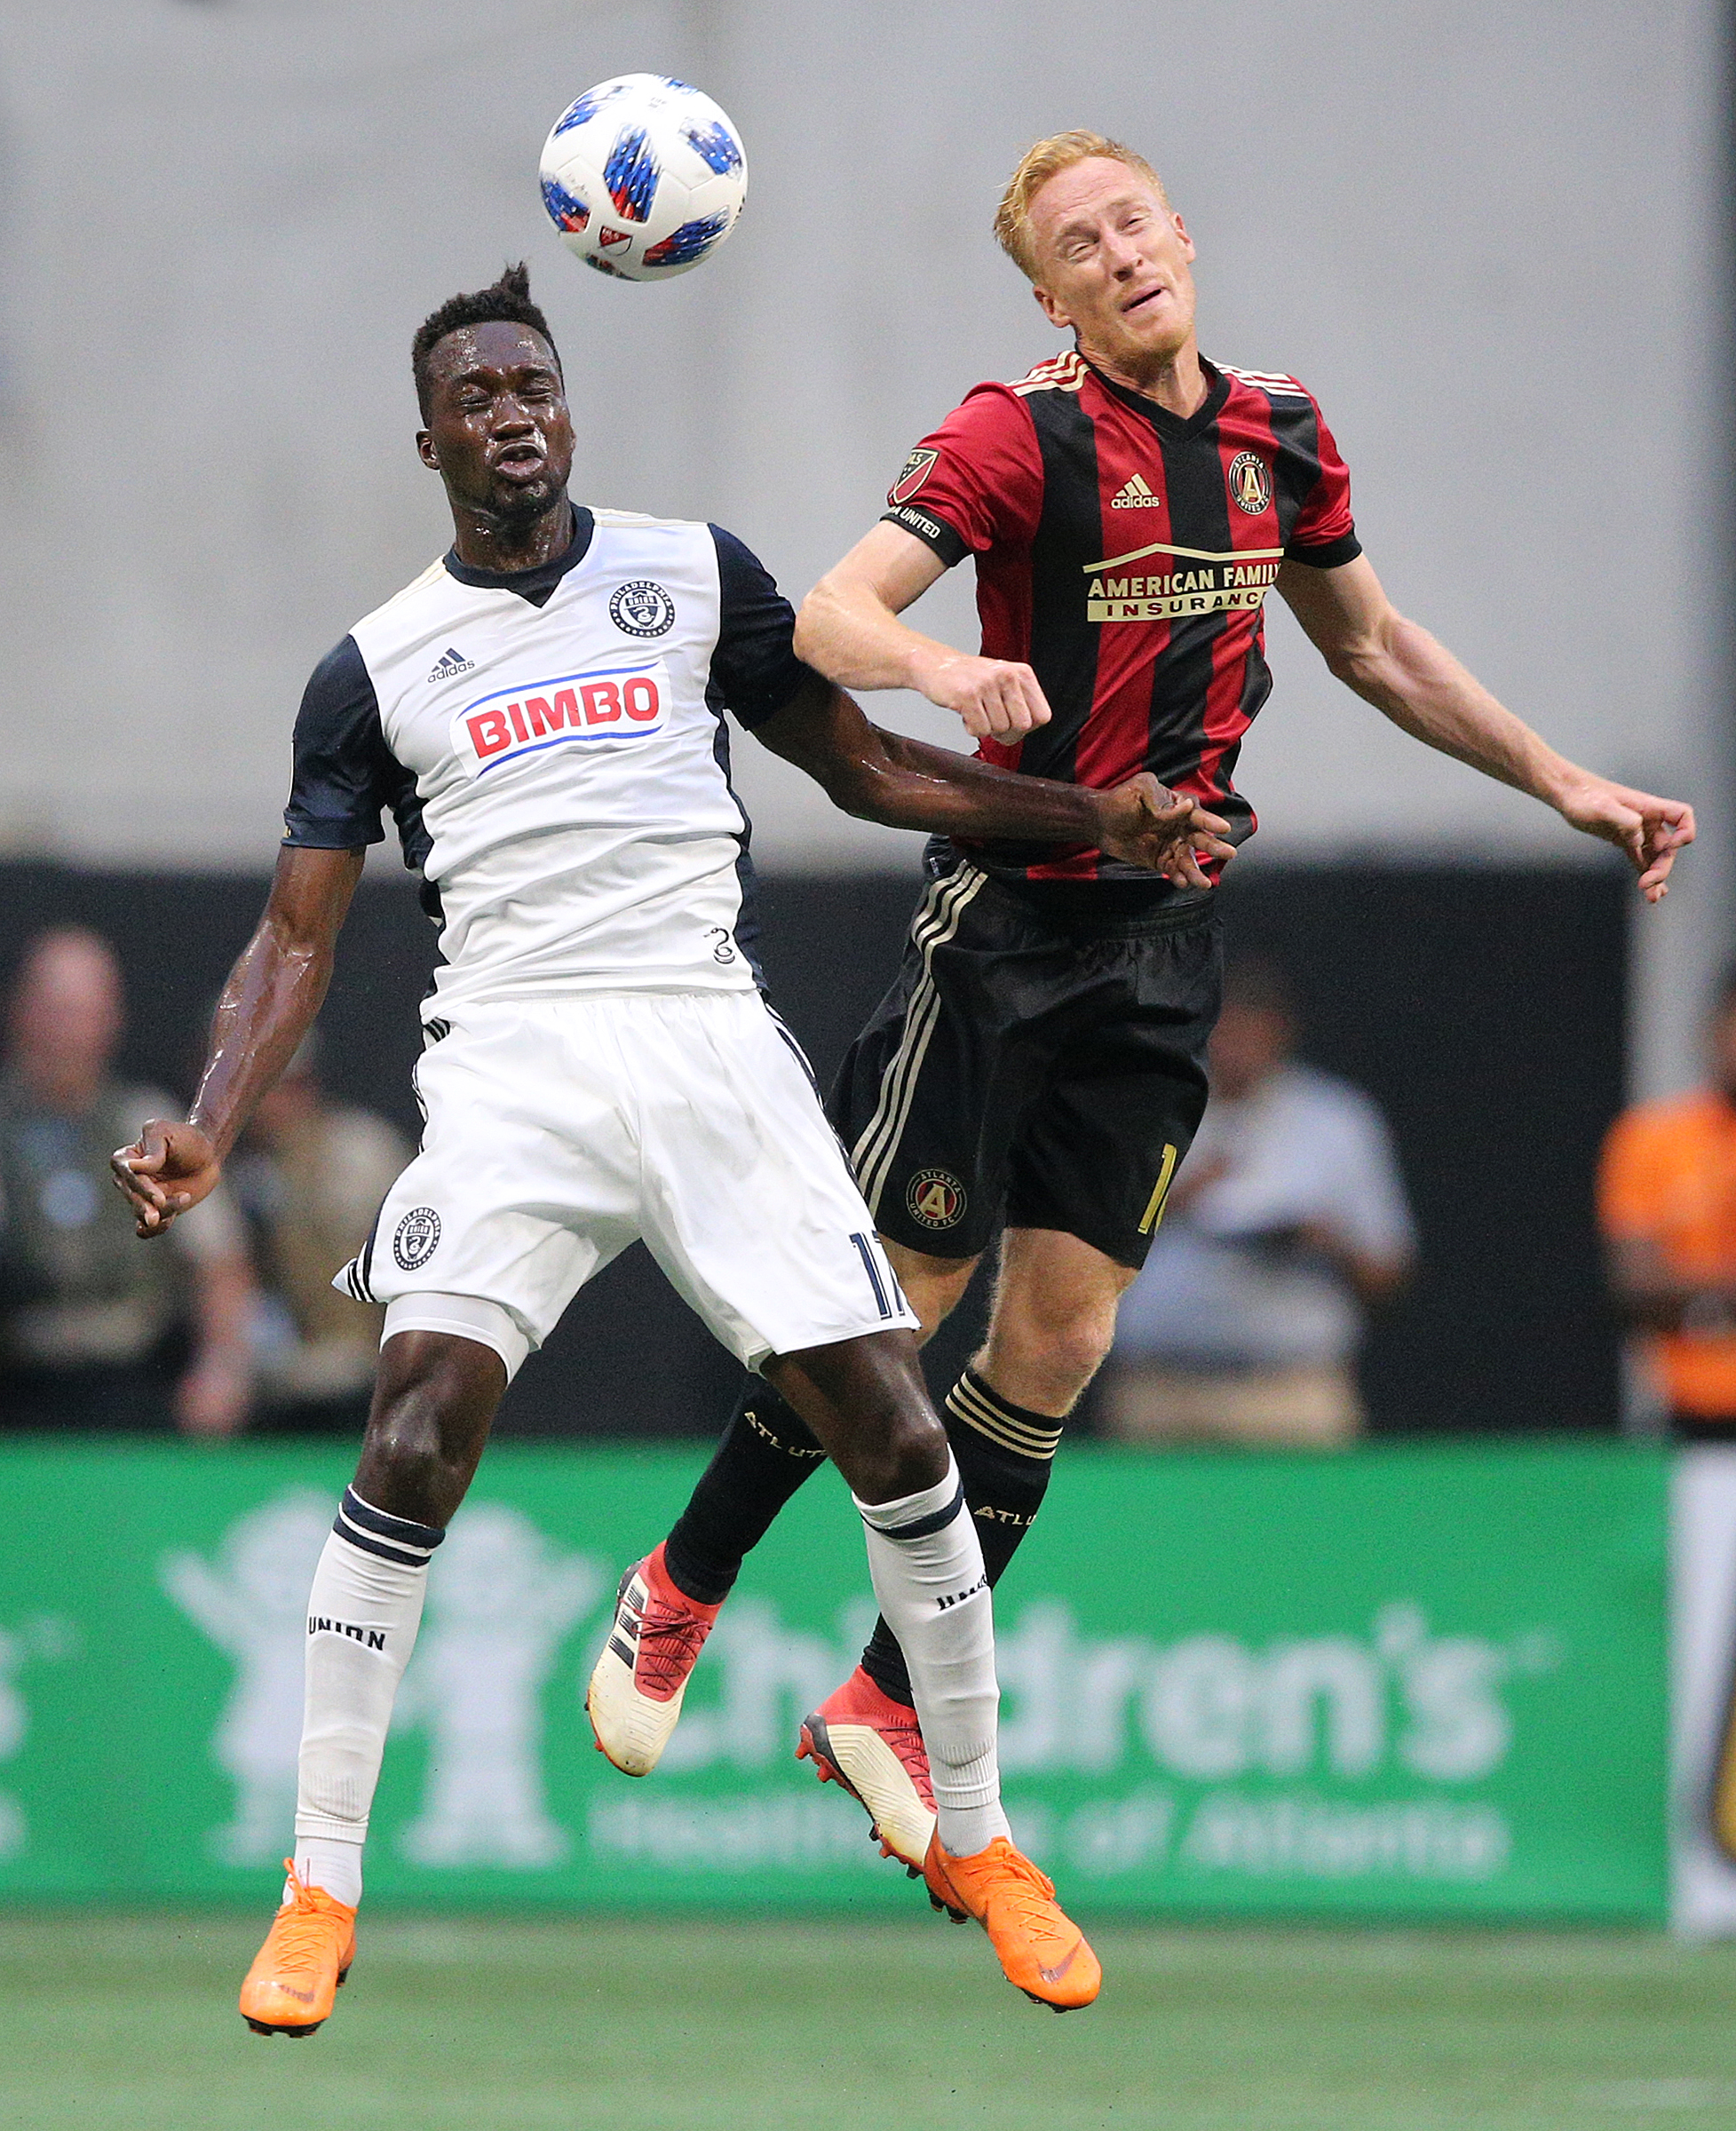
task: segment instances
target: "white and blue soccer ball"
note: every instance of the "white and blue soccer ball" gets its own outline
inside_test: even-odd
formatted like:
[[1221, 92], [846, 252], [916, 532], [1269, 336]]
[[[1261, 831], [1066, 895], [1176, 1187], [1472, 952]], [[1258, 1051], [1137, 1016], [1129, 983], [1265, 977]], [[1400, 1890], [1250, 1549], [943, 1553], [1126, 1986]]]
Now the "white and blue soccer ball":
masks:
[[557, 120], [542, 151], [540, 175], [544, 206], [564, 242], [591, 267], [634, 281], [657, 281], [686, 272], [713, 252], [733, 228], [745, 198], [748, 172], [741, 140], [731, 120], [711, 99], [678, 80], [648, 74], [630, 74], [601, 83], [577, 98]]

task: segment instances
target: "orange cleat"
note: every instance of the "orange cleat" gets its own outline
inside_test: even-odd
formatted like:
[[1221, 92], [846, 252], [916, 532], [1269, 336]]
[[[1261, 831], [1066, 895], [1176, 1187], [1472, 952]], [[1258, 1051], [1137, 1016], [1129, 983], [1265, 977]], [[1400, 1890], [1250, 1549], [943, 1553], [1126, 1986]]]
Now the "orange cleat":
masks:
[[913, 1877], [920, 1875], [936, 1822], [928, 1761], [915, 1708], [891, 1699], [860, 1666], [846, 1682], [804, 1720], [796, 1758], [812, 1760], [820, 1780], [836, 1782], [858, 1800], [868, 1814], [883, 1855], [903, 1862]]
[[942, 1850], [937, 1832], [925, 1854], [924, 1875], [932, 1905], [961, 1923], [970, 1916], [983, 1924], [1006, 1977], [1034, 2001], [1062, 2012], [1091, 2004], [1101, 1984], [1101, 1967], [1084, 1937], [1054, 1901], [1054, 1884], [1005, 1837], [996, 1838], [984, 1850], [968, 1858], [954, 1858]]
[[285, 1861], [289, 1889], [243, 1983], [239, 2000], [241, 2013], [253, 2032], [266, 2036], [281, 2033], [298, 2040], [311, 2034], [331, 2013], [337, 1988], [345, 1982], [355, 1953], [355, 1909], [297, 1880], [290, 1859]]

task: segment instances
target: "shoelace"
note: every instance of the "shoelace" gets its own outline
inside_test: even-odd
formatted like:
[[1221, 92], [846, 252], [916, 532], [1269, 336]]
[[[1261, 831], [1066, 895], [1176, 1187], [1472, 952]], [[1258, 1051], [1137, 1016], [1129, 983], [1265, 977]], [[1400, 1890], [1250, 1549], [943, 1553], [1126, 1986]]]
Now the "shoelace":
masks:
[[659, 1598], [648, 1594], [638, 1632], [638, 1656], [646, 1686], [650, 1689], [672, 1688], [685, 1678], [710, 1630], [711, 1622], [667, 1607]]
[[884, 1726], [882, 1732], [902, 1764], [918, 1792], [931, 1807], [932, 1802], [931, 1775], [925, 1746], [919, 1726]]
[[280, 1969], [319, 1969], [326, 1948], [329, 1929], [335, 1921], [327, 1897], [298, 1879], [292, 1860], [285, 1859], [290, 1897], [280, 1911], [277, 1924]]
[[1029, 1860], [1015, 1851], [997, 1861], [993, 1892], [1011, 1905], [1020, 1923], [1031, 1929], [1042, 1929], [1053, 1935], [1057, 1931], [1056, 1919], [1050, 1907], [1055, 1891], [1052, 1881]]

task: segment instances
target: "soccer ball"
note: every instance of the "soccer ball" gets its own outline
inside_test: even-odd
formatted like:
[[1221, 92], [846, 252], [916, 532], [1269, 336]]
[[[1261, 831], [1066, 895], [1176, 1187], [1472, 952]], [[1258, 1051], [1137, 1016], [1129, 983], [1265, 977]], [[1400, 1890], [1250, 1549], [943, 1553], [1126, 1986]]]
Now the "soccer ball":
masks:
[[542, 150], [540, 174], [544, 206], [563, 240], [589, 266], [635, 281], [663, 280], [692, 269], [724, 241], [740, 213], [748, 184], [741, 139], [717, 104], [681, 81], [647, 74], [630, 74], [604, 82], [583, 93], [557, 120]]

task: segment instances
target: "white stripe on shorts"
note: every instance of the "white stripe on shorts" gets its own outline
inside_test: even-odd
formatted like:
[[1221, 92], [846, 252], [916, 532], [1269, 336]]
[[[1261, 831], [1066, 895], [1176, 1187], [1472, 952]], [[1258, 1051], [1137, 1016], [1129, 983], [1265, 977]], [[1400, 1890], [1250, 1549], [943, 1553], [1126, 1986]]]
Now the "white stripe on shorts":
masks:
[[913, 1103], [916, 1082], [940, 1011], [940, 1000], [932, 976], [932, 954], [954, 938], [966, 907], [985, 883], [988, 876], [966, 863], [954, 874], [930, 887], [909, 936], [921, 953], [923, 967], [907, 1007], [904, 1028], [898, 1050], [884, 1073], [876, 1110], [852, 1153], [852, 1163], [870, 1212], [878, 1217], [880, 1200]]

